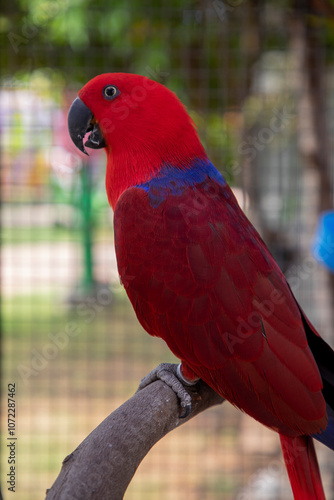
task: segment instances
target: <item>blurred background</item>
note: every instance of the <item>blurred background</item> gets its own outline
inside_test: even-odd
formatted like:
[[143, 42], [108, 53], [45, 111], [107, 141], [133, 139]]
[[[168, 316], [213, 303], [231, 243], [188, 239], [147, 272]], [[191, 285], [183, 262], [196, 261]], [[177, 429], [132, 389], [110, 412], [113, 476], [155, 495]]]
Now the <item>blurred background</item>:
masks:
[[[231, 184], [243, 208], [262, 235], [288, 279], [303, 308], [327, 341], [334, 345], [333, 321], [334, 297], [333, 260], [334, 238], [333, 217], [334, 45], [334, 0], [275, 1], [245, 0], [172, 0], [165, 2], [142, 0], [55, 0], [19, 0], [4, 3], [0, 17], [1, 49], [0, 124], [1, 134], [1, 233], [2, 413], [1, 478], [4, 497], [19, 500], [42, 499], [59, 472], [62, 460], [111, 412], [134, 393], [141, 378], [162, 361], [175, 361], [164, 344], [143, 332], [118, 281], [113, 244], [113, 214], [107, 203], [104, 185], [105, 161], [104, 151], [85, 157], [73, 147], [68, 135], [66, 122], [69, 105], [82, 85], [98, 73], [118, 71], [141, 73], [172, 88], [187, 106], [212, 161]], [[164, 438], [143, 461], [126, 494], [125, 499], [285, 500], [292, 497], [281, 456], [278, 436], [225, 403], [222, 407], [213, 408]], [[7, 403], [8, 384], [16, 384], [16, 493], [8, 492]], [[328, 500], [334, 499], [333, 459], [321, 444], [318, 450]]]

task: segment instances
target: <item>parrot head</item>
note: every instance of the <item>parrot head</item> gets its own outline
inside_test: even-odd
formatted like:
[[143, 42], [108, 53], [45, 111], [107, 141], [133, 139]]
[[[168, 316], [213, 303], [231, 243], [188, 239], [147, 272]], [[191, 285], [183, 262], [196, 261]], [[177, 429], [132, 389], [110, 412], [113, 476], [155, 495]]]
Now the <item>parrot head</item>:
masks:
[[113, 207], [121, 193], [129, 187], [148, 181], [164, 167], [184, 169], [189, 167], [195, 158], [206, 158], [205, 151], [199, 140], [195, 127], [184, 106], [172, 91], [155, 81], [143, 76], [125, 73], [106, 73], [93, 78], [80, 90], [69, 111], [68, 118], [68, 128], [72, 141], [83, 153], [88, 154], [85, 147], [96, 149], [105, 148], [107, 159], [106, 185], [109, 200]]

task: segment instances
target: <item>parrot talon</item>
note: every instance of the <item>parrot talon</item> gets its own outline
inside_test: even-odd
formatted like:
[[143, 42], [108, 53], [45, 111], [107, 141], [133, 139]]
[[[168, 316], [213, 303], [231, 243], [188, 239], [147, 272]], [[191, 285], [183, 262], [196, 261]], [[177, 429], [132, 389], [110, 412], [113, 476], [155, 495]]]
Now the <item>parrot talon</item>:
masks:
[[160, 380], [167, 384], [177, 396], [180, 401], [180, 404], [184, 411], [182, 413], [179, 418], [186, 418], [191, 413], [192, 405], [192, 400], [191, 396], [183, 384], [190, 386], [194, 385], [198, 382], [190, 383], [183, 378], [180, 381], [179, 375], [180, 371], [178, 368], [179, 365], [166, 363], [162, 363], [145, 377], [141, 381], [137, 390], [141, 390], [155, 381]]
[[184, 406], [184, 413], [183, 413], [178, 417], [181, 419], [183, 419], [187, 417], [191, 412], [192, 408], [192, 404], [190, 403]]

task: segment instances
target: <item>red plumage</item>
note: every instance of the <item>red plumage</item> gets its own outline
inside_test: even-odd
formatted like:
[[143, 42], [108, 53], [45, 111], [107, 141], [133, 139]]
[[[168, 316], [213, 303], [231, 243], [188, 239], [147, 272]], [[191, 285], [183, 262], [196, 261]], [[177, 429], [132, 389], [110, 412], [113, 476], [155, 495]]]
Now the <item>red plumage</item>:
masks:
[[[153, 212], [146, 193], [138, 188], [128, 189], [117, 203], [115, 214], [115, 236], [116, 252], [120, 276], [140, 322], [149, 333], [163, 338], [176, 356], [182, 360], [182, 365], [200, 377], [231, 402], [268, 426], [292, 436], [319, 432], [326, 427], [326, 406], [321, 392], [322, 386], [320, 374], [307, 342], [299, 310], [281, 272], [254, 229], [242, 213], [230, 189], [226, 186], [219, 189], [201, 209], [201, 216], [194, 210], [193, 199], [204, 195], [203, 188], [196, 193], [187, 191], [181, 196], [169, 196]], [[202, 216], [210, 234], [205, 238], [201, 237]]]
[[[176, 356], [182, 361], [182, 374], [190, 380], [199, 377], [232, 403], [281, 435], [283, 451], [295, 499], [324, 499], [322, 487], [311, 435], [323, 433], [327, 426], [326, 399], [333, 401], [333, 352], [320, 338], [299, 307], [284, 277], [261, 238], [241, 210], [232, 192], [207, 158], [193, 125], [184, 107], [172, 92], [161, 85], [138, 75], [118, 74], [104, 74], [90, 81], [79, 93], [80, 98], [92, 113], [92, 124], [98, 123], [106, 145], [107, 159], [106, 183], [109, 201], [115, 210], [115, 246], [120, 277], [140, 322], [150, 335], [162, 337]], [[112, 84], [118, 91], [116, 98], [105, 99], [104, 88]], [[332, 433], [324, 441], [333, 439]], [[77, 141], [74, 131], [71, 138]]]
[[294, 495], [295, 499], [310, 500], [325, 500], [325, 497], [322, 486], [319, 468], [312, 438], [308, 436], [298, 436], [294, 438], [288, 438], [281, 434], [280, 436], [283, 455]]

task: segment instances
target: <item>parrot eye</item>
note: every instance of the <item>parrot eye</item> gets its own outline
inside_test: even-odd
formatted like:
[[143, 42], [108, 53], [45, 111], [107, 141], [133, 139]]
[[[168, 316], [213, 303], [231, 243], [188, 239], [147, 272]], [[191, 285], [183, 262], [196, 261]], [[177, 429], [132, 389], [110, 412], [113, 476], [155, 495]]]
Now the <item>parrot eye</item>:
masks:
[[113, 99], [118, 95], [120, 94], [120, 92], [116, 86], [111, 85], [107, 85], [103, 90], [103, 97], [108, 100], [112, 100]]

